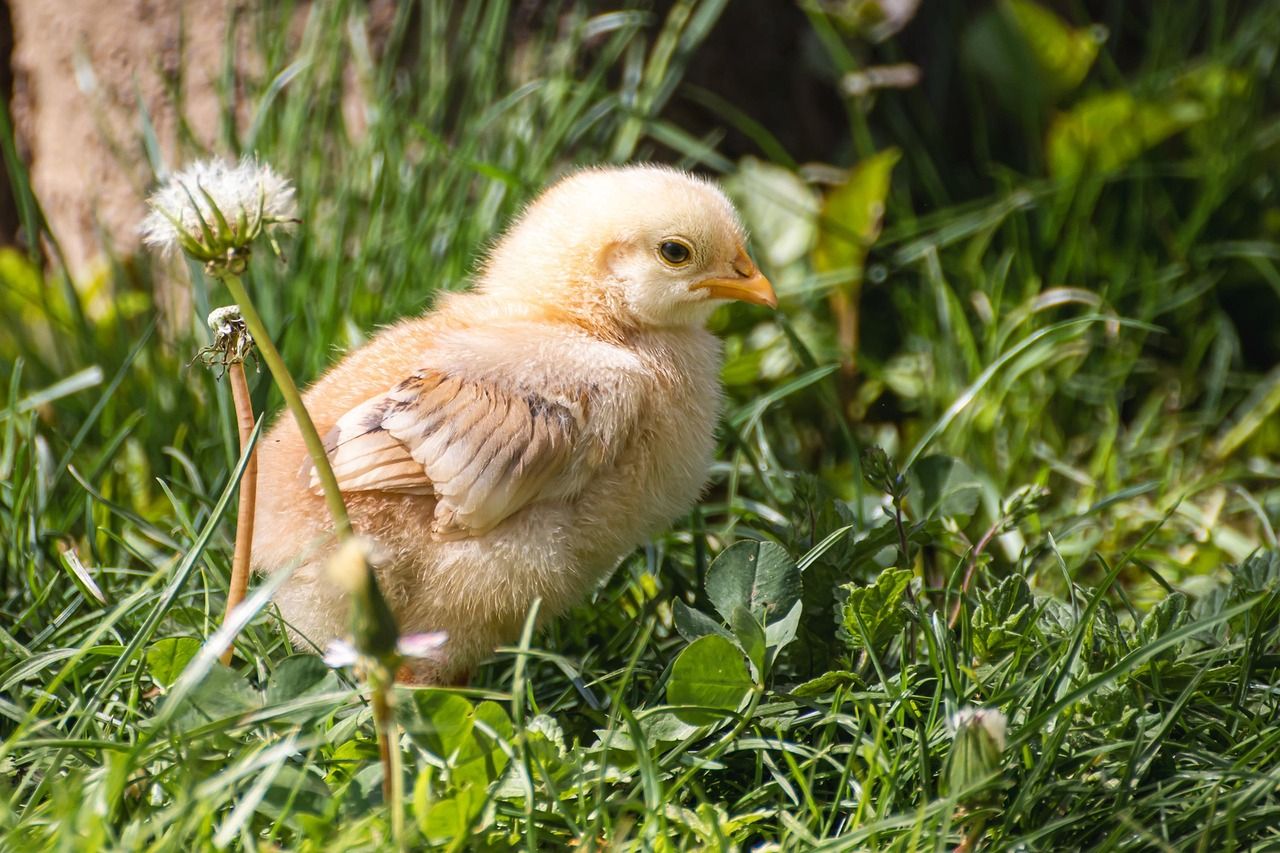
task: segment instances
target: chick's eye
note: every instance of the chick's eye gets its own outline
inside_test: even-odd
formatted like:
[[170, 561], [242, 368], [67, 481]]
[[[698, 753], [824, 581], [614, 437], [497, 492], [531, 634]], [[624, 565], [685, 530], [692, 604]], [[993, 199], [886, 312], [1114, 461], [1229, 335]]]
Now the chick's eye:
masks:
[[677, 266], [685, 264], [690, 260], [691, 254], [690, 248], [684, 243], [671, 240], [661, 242], [658, 248], [661, 257], [665, 262], [671, 265]]

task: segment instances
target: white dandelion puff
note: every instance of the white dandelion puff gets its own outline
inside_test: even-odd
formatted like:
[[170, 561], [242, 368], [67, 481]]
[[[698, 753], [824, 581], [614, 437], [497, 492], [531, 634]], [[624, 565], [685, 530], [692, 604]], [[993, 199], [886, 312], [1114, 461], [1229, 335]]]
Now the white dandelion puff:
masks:
[[150, 246], [168, 252], [180, 249], [198, 260], [209, 262], [244, 253], [256, 238], [277, 228], [286, 229], [298, 221], [294, 187], [268, 165], [246, 156], [236, 164], [221, 160], [199, 161], [172, 175], [147, 199], [151, 211], [142, 223], [141, 230], [145, 242]]

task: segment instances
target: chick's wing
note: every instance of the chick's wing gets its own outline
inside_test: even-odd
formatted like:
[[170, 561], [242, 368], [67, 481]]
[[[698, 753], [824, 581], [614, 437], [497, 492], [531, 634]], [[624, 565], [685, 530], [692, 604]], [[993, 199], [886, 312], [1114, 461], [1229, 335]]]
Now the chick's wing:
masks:
[[[581, 397], [501, 387], [492, 380], [470, 378], [443, 370], [422, 369], [389, 391], [365, 401], [342, 416], [326, 438], [326, 448], [342, 492], [374, 491], [436, 496], [434, 534], [441, 538], [455, 538], [487, 531], [537, 497], [547, 484], [569, 464], [586, 415]], [[318, 490], [318, 480], [312, 472], [311, 486]]]

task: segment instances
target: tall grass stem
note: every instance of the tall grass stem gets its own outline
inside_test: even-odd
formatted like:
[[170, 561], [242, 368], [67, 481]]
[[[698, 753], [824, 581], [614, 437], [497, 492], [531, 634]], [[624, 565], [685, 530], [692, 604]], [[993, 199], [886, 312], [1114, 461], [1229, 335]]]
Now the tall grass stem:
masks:
[[226, 272], [222, 277], [235, 301], [240, 305], [243, 318], [272, 376], [296, 422], [314, 466], [339, 538], [346, 539], [352, 532], [345, 504], [322, 441], [289, 371], [269, 335], [246, 289], [238, 276]]

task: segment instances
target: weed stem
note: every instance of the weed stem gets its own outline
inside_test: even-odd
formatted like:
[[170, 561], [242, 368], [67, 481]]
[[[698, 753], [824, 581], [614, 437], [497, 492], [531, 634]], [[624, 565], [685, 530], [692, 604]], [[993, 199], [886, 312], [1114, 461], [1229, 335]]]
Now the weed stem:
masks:
[[[244, 600], [249, 580], [256, 499], [257, 464], [256, 448], [250, 449], [255, 426], [255, 418], [242, 362], [233, 362], [228, 367], [234, 405], [236, 413], [241, 454], [250, 453], [241, 478], [234, 553], [228, 594], [223, 621], [225, 625], [233, 610]], [[222, 664], [230, 665], [234, 650], [233, 642], [222, 655]]]

